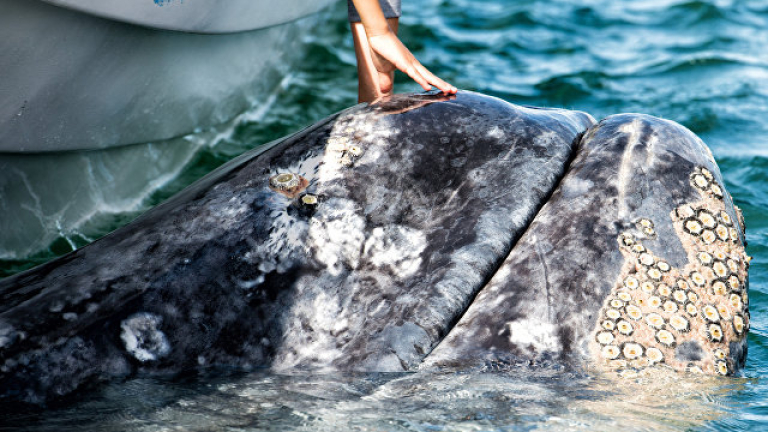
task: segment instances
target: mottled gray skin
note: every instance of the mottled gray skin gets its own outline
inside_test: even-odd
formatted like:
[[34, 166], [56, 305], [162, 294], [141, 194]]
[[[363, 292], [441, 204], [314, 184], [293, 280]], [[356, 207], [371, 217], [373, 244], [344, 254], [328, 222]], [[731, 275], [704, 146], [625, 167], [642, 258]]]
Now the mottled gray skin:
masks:
[[[689, 259], [673, 227], [669, 213], [680, 204], [701, 200], [699, 193], [691, 184], [690, 176], [695, 167], [705, 167], [713, 173], [718, 184], [723, 185], [722, 178], [709, 150], [699, 138], [678, 124], [645, 115], [623, 114], [606, 118], [585, 133], [578, 147], [576, 156], [563, 180], [489, 283], [481, 290], [465, 314], [449, 334], [425, 360], [425, 366], [448, 366], [461, 367], [522, 362], [582, 363], [589, 358], [587, 346], [596, 327], [599, 311], [621, 272], [624, 259], [617, 244], [617, 237], [623, 232], [638, 233], [634, 223], [640, 218], [649, 218], [655, 223], [656, 237], [643, 240], [644, 245], [661, 254], [674, 267], [683, 267]], [[743, 364], [747, 344], [743, 342], [743, 349], [731, 349], [736, 367]], [[730, 196], [725, 192], [726, 207], [734, 221], [738, 221]], [[685, 355], [691, 346], [681, 345], [677, 355]]]
[[[563, 175], [577, 138], [594, 121], [584, 113], [518, 107], [486, 96], [462, 92], [452, 99], [435, 96], [399, 96], [372, 106], [358, 106], [233, 161], [125, 227], [71, 254], [0, 282], [0, 399], [40, 403], [102, 380], [140, 373], [175, 373], [211, 365], [377, 371], [400, 371], [415, 368], [444, 336], [495, 271]], [[317, 206], [302, 204], [301, 195], [290, 198], [269, 188], [269, 178], [279, 173], [298, 173], [310, 182], [306, 191], [319, 197]], [[359, 146], [355, 156], [332, 149], [327, 138]]]

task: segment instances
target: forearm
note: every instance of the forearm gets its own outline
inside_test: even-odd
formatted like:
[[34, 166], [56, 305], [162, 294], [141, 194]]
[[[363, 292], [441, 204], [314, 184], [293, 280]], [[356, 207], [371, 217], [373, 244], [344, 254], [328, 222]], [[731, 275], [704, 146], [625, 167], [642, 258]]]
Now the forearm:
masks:
[[385, 17], [378, 0], [352, 0], [353, 3], [360, 17], [368, 37], [372, 37], [387, 34], [390, 30]]

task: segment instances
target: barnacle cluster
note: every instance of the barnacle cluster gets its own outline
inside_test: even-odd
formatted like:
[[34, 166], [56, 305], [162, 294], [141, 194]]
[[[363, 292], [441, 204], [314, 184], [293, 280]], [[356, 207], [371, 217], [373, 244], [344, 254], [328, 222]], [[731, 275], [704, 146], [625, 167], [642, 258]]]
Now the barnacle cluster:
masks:
[[339, 163], [345, 167], [352, 167], [357, 159], [363, 156], [364, 150], [358, 136], [354, 134], [355, 130], [351, 127], [346, 127], [341, 131], [335, 132], [328, 138], [326, 150], [337, 154]]
[[[727, 211], [721, 188], [707, 168], [697, 168], [690, 176], [690, 184], [699, 190], [704, 199], [695, 203], [682, 205], [670, 212], [673, 226], [688, 254], [688, 263], [682, 268], [676, 268], [650, 250], [641, 240], [657, 237], [653, 221], [647, 218], [637, 219], [634, 229], [618, 236], [619, 247], [626, 259], [621, 275], [601, 309], [591, 348], [599, 363], [626, 375], [628, 370], [636, 372], [652, 365], [663, 365], [681, 370], [727, 375], [735, 371], [729, 343], [744, 339], [749, 328], [747, 281], [749, 260], [740, 237], [739, 227]], [[676, 355], [676, 347], [687, 343], [700, 347], [704, 355], [698, 360]]]

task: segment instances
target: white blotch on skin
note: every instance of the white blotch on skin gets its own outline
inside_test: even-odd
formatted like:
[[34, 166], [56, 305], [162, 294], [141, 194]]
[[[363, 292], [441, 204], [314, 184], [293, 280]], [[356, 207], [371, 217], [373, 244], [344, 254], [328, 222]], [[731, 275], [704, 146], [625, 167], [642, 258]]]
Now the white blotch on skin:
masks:
[[162, 317], [148, 313], [137, 313], [128, 318], [121, 323], [121, 338], [124, 342], [125, 348], [133, 357], [142, 362], [156, 360], [165, 356], [170, 352], [171, 348], [166, 336], [159, 328], [162, 321]]
[[370, 263], [379, 268], [386, 268], [401, 277], [407, 277], [413, 275], [418, 269], [422, 261], [420, 256], [427, 244], [426, 237], [423, 232], [405, 226], [392, 225], [385, 227], [378, 227], [373, 229], [365, 244], [364, 255]]
[[507, 323], [510, 333], [509, 339], [511, 343], [525, 349], [532, 347], [535, 352], [541, 353], [549, 351], [554, 352], [558, 352], [560, 348], [556, 332], [556, 326], [548, 322], [540, 320], [534, 317], [529, 317], [515, 321]]
[[334, 198], [326, 201], [310, 223], [309, 232], [310, 243], [314, 250], [314, 257], [320, 262], [326, 266], [329, 273], [334, 276], [338, 276], [343, 271], [345, 265], [355, 270], [359, 265], [361, 248], [365, 240], [365, 220], [358, 212], [355, 203], [350, 200]]

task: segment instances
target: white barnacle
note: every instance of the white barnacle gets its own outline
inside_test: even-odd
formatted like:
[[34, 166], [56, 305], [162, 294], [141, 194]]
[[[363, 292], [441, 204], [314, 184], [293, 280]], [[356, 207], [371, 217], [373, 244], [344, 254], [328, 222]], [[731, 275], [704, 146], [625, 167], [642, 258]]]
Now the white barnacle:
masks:
[[701, 234], [702, 239], [705, 244], [711, 244], [715, 242], [717, 238], [716, 234], [711, 230], [704, 230]]
[[710, 182], [709, 181], [704, 175], [694, 173], [691, 177], [691, 181], [692, 185], [698, 188], [703, 190], [707, 188], [708, 187]]
[[727, 260], [728, 256], [723, 250], [716, 250], [713, 254], [714, 258], [721, 261]]
[[723, 336], [723, 332], [721, 327], [717, 324], [710, 324], [707, 328], [707, 336], [710, 341], [714, 342], [718, 342], [722, 341]]
[[644, 281], [641, 285], [641, 289], [644, 293], [648, 294], [652, 294], [655, 290], [655, 286], [652, 282], [648, 281]]
[[626, 309], [625, 310], [627, 314], [628, 317], [636, 321], [641, 319], [642, 317], [642, 312], [640, 308], [638, 306], [634, 305], [627, 305]]
[[625, 286], [631, 290], [634, 290], [638, 288], [639, 284], [638, 280], [634, 277], [632, 276], [628, 276], [624, 281], [624, 286]]
[[723, 241], [727, 241], [729, 238], [729, 232], [728, 228], [721, 224], [718, 224], [716, 228], [715, 227], [715, 232], [719, 240]]
[[688, 300], [691, 302], [696, 303], [698, 300], [698, 295], [696, 292], [692, 291], [688, 291], [687, 294]]
[[672, 315], [669, 319], [669, 323], [672, 328], [679, 332], [686, 332], [690, 330], [690, 326], [689, 321], [685, 318], [679, 315]]
[[607, 309], [605, 314], [608, 319], [615, 320], [619, 319], [621, 317], [621, 313], [618, 310], [614, 309]]
[[670, 296], [672, 291], [672, 290], [668, 285], [664, 284], [660, 284], [657, 289], [659, 295], [666, 298]]
[[623, 344], [622, 349], [622, 353], [626, 359], [631, 360], [638, 358], [642, 356], [644, 351], [642, 345], [632, 342], [628, 342]]
[[688, 315], [694, 317], [698, 315], [698, 311], [694, 303], [687, 303], [685, 306], [685, 310]]
[[624, 320], [619, 320], [616, 327], [619, 332], [624, 335], [630, 335], [633, 333], [634, 329], [630, 323], [628, 321]]
[[657, 267], [660, 271], [665, 273], [670, 271], [671, 270], [671, 266], [665, 261], [661, 260], [657, 262]]
[[713, 260], [712, 256], [707, 252], [703, 251], [702, 251], [697, 254], [697, 257], [700, 263], [705, 266], [709, 266], [712, 264]]
[[649, 277], [657, 282], [661, 280], [663, 276], [661, 272], [658, 268], [652, 268], [647, 271]]
[[689, 288], [689, 284], [683, 279], [677, 279], [676, 283], [677, 287], [683, 290], [688, 290]]
[[639, 262], [644, 265], [647, 266], [651, 266], [655, 263], [655, 259], [654, 258], [651, 254], [647, 253], [641, 253], [639, 257]]
[[637, 221], [638, 226], [642, 228], [653, 228], [654, 226], [653, 222], [649, 219], [645, 218], [642, 218]]
[[725, 320], [729, 320], [730, 318], [730, 311], [726, 306], [722, 304], [718, 304], [717, 307], [718, 313], [720, 314], [721, 318]]
[[656, 296], [650, 296], [647, 303], [649, 307], [654, 308], [660, 308], [662, 304], [662, 301], [660, 297]]
[[654, 229], [650, 227], [646, 227], [642, 229], [642, 231], [647, 237], [652, 238], [654, 237], [656, 233]]
[[624, 307], [624, 303], [622, 300], [618, 299], [613, 299], [610, 301], [610, 305], [611, 307], [616, 309], [620, 309]]
[[740, 295], [733, 293], [729, 298], [731, 307], [736, 310], [741, 310], [743, 307], [741, 296], [738, 296]]
[[701, 287], [705, 285], [706, 281], [706, 278], [700, 273], [695, 271], [690, 274], [690, 279], [696, 286]]
[[620, 246], [624, 246], [629, 247], [635, 244], [635, 240], [634, 236], [630, 233], [624, 233], [620, 234], [619, 239], [618, 238]]
[[740, 269], [739, 265], [736, 260], [732, 259], [728, 259], [726, 263], [729, 269], [732, 273], [738, 273]]
[[720, 315], [716, 307], [708, 304], [702, 307], [702, 313], [705, 319], [710, 322], [716, 323], [720, 321]]
[[661, 363], [664, 361], [664, 357], [662, 351], [657, 348], [653, 347], [651, 347], [646, 350], [646, 356], [650, 362], [654, 364], [657, 363]]
[[726, 362], [724, 361], [717, 361], [715, 367], [719, 375], [727, 376], [729, 373], [728, 367]]
[[646, 249], [645, 248], [642, 244], [638, 243], [636, 243], [631, 247], [631, 251], [637, 254], [639, 254], [645, 252]]
[[711, 229], [715, 227], [717, 222], [715, 218], [709, 211], [703, 209], [698, 212], [698, 219], [702, 226], [706, 228]]
[[658, 330], [663, 329], [665, 325], [665, 321], [662, 316], [656, 313], [651, 313], [646, 316], [646, 321], [649, 326], [654, 329]]
[[298, 175], [291, 173], [283, 173], [270, 177], [269, 182], [271, 187], [278, 190], [287, 190], [299, 186], [300, 182], [300, 179]]
[[358, 158], [363, 155], [363, 150], [360, 146], [354, 145], [350, 146], [348, 151], [351, 156]]
[[681, 304], [685, 303], [687, 299], [687, 294], [684, 290], [678, 289], [673, 292], [672, 296], [675, 301]]
[[735, 292], [740, 292], [741, 290], [741, 282], [737, 276], [735, 275], [731, 275], [728, 279], [728, 285], [731, 290]]
[[732, 226], [732, 219], [728, 213], [724, 210], [719, 211], [719, 218], [721, 222], [725, 225], [729, 227]]
[[734, 228], [729, 228], [729, 233], [731, 241], [735, 243], [738, 242], [739, 238], [738, 237], [738, 231]]
[[700, 235], [703, 230], [703, 228], [701, 224], [698, 220], [694, 219], [689, 219], [685, 221], [684, 226], [685, 231], [691, 234], [696, 236]]
[[713, 183], [710, 187], [710, 191], [715, 197], [719, 198], [723, 198], [723, 194], [722, 190], [719, 186], [719, 185]]
[[615, 321], [609, 320], [603, 320], [601, 324], [602, 328], [609, 331], [613, 331], [615, 328]]
[[627, 302], [631, 301], [632, 297], [630, 293], [626, 291], [620, 291], [617, 293], [617, 297], [622, 301], [626, 303]]
[[612, 333], [608, 331], [602, 331], [597, 334], [596, 339], [599, 344], [603, 345], [607, 345], [611, 344], [614, 340], [615, 339]]
[[709, 181], [713, 181], [713, 176], [711, 172], [707, 169], [703, 167], [701, 167], [700, 169], [699, 167], [699, 172], [706, 177]]
[[713, 351], [713, 355], [716, 360], [725, 360], [727, 356], [727, 355], [723, 349], [718, 348]]
[[301, 198], [301, 202], [304, 204], [308, 206], [312, 206], [317, 204], [318, 202], [317, 196], [316, 196], [312, 194], [304, 194]]
[[137, 313], [122, 321], [121, 326], [121, 337], [125, 348], [133, 357], [142, 362], [152, 361], [163, 357], [170, 353], [171, 348], [166, 336], [159, 328], [162, 323], [162, 317], [148, 313]]
[[676, 210], [677, 217], [681, 219], [685, 219], [693, 217], [695, 213], [693, 209], [690, 205], [683, 205], [679, 207]]
[[716, 295], [724, 296], [726, 295], [728, 291], [727, 287], [725, 283], [721, 281], [715, 281], [712, 285], [713, 293]]
[[671, 300], [668, 300], [663, 304], [663, 308], [665, 312], [670, 313], [674, 313], [678, 311], [678, 304]]
[[713, 270], [715, 275], [719, 278], [727, 278], [729, 275], [729, 270], [725, 263], [721, 261], [716, 261], [713, 265]]
[[655, 335], [657, 341], [663, 345], [668, 347], [672, 347], [676, 344], [676, 340], [673, 334], [667, 330], [663, 329], [657, 331]]
[[735, 314], [734, 318], [733, 319], [733, 328], [735, 332], [737, 335], [741, 335], [744, 333], [745, 327], [745, 322], [744, 317], [740, 314]]
[[611, 360], [616, 359], [620, 354], [621, 353], [618, 347], [614, 345], [607, 345], [602, 348], [601, 353], [604, 358]]

